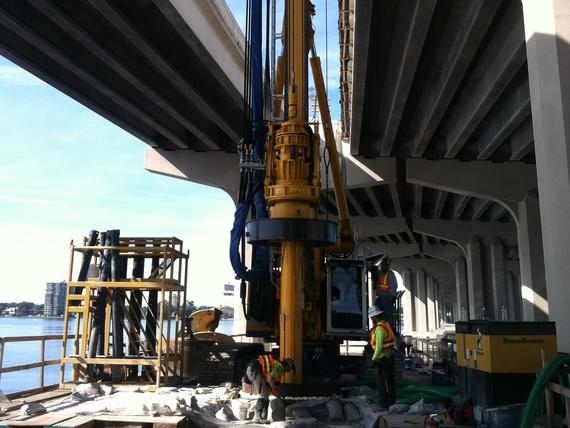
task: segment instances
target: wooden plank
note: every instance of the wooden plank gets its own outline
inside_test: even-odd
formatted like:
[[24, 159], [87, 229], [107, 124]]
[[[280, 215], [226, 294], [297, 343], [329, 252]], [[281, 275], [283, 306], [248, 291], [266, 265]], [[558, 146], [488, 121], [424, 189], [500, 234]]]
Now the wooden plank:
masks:
[[[4, 414], [0, 416], [0, 422], [2, 421], [11, 419], [19, 416], [20, 415], [20, 411], [19, 408], [14, 410], [8, 411]], [[0, 425], [1, 427], [1, 422]]]
[[[70, 313], [84, 313], [86, 307], [82, 306], [72, 306], [67, 308], [67, 312]], [[89, 308], [89, 311], [94, 312], [94, 308]]]
[[40, 402], [50, 400], [64, 396], [69, 394], [69, 392], [61, 389], [53, 389], [48, 391], [22, 396], [17, 395], [19, 394], [10, 394], [7, 396], [16, 398], [12, 401], [12, 405], [16, 405], [20, 406], [27, 403]]
[[148, 423], [152, 424], [169, 425], [177, 426], [177, 425], [182, 422], [187, 418], [184, 416], [163, 416], [123, 415], [93, 415], [93, 419], [97, 422], [123, 422], [138, 423], [143, 424]]
[[38, 426], [49, 426], [69, 419], [75, 416], [71, 414], [55, 413], [46, 413], [38, 415], [24, 416], [2, 421], [0, 422], [0, 426], [25, 426], [29, 427]]
[[159, 365], [156, 357], [151, 357], [154, 359], [140, 358], [121, 358], [103, 357], [87, 358], [67, 356], [63, 361], [64, 363], [68, 364], [101, 364], [134, 365]]
[[52, 427], [65, 428], [94, 428], [96, 424], [95, 421], [91, 415], [79, 415], [81, 416], [76, 416], [66, 420], [59, 422], [53, 424]]
[[184, 287], [178, 283], [175, 279], [165, 279], [158, 281], [132, 281], [102, 282], [96, 281], [72, 282], [69, 286], [78, 287], [80, 283], [84, 286], [87, 284], [94, 288], [125, 288], [129, 290], [160, 290], [164, 289], [168, 291], [184, 291]]
[[167, 253], [167, 258], [171, 255], [175, 256], [178, 258], [185, 258], [186, 254], [167, 246], [157, 247], [141, 247], [119, 246], [78, 246], [73, 248], [74, 250], [80, 252], [93, 251], [93, 254], [100, 254], [101, 251], [108, 250], [115, 250], [120, 252], [120, 256], [138, 256], [145, 257], [162, 256], [163, 251]]

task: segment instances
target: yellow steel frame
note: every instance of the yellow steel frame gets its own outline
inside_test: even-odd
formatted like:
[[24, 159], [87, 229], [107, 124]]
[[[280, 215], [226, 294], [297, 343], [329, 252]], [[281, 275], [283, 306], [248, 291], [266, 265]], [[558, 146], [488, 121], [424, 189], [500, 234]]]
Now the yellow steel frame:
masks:
[[[117, 365], [121, 366], [134, 365], [151, 366], [155, 374], [155, 381], [151, 385], [151, 389], [170, 382], [181, 380], [183, 372], [184, 346], [180, 343], [184, 336], [184, 315], [186, 308], [186, 284], [187, 280], [189, 252], [184, 252], [182, 240], [174, 238], [121, 238], [118, 246], [71, 246], [66, 303], [64, 318], [64, 331], [68, 330], [70, 314], [76, 315], [74, 346], [72, 355], [66, 355], [67, 337], [63, 337], [61, 354], [60, 387], [66, 387], [77, 383], [88, 365], [94, 364], [108, 366]], [[97, 292], [108, 293], [113, 287], [128, 292], [138, 291], [143, 292], [156, 291], [160, 293], [159, 308], [159, 315], [153, 314], [157, 322], [158, 335], [155, 342], [151, 342], [142, 326], [142, 320], [131, 319], [130, 315], [123, 303], [123, 311], [130, 325], [138, 324], [146, 342], [153, 351], [150, 355], [144, 346], [140, 343], [143, 356], [129, 356], [116, 358], [109, 356], [110, 300], [106, 307], [104, 354], [93, 358], [88, 358], [88, 348], [92, 315]], [[140, 257], [147, 258], [160, 257], [162, 261], [161, 266], [147, 277], [115, 282], [103, 282], [90, 278], [86, 281], [73, 281], [74, 254], [92, 251], [96, 261], [103, 250], [117, 250], [121, 257]], [[65, 382], [65, 364], [73, 364], [73, 378], [71, 382]], [[172, 308], [172, 294], [177, 296], [177, 306]], [[175, 322], [175, 332], [171, 335], [171, 321]], [[123, 328], [130, 334], [134, 331], [123, 324]], [[81, 290], [81, 294], [71, 294], [74, 290]], [[139, 342], [141, 337], [130, 337]]]
[[[319, 58], [315, 54], [311, 20], [314, 9], [309, 0], [287, 0], [286, 5], [286, 15], [284, 20], [285, 38], [285, 58], [278, 57], [275, 92], [280, 93], [286, 82], [287, 104], [287, 113], [285, 122], [270, 124], [266, 158], [265, 196], [272, 218], [316, 219], [320, 193], [319, 152], [319, 138], [316, 131], [311, 140], [307, 129], [306, 94], [308, 55], [312, 51], [311, 65], [325, 134], [326, 145], [331, 159], [330, 163], [340, 222], [338, 244], [327, 250], [337, 252], [350, 252], [352, 248], [352, 233], [333, 133]], [[298, 372], [286, 374], [284, 381], [299, 383], [302, 377], [302, 356], [304, 291], [304, 261], [310, 252], [299, 241], [284, 241], [281, 245], [281, 269], [279, 329], [279, 338], [281, 358], [290, 357], [295, 359]], [[281, 109], [281, 100], [274, 100], [274, 106], [277, 117]], [[314, 252], [312, 256], [320, 258], [320, 252]]]

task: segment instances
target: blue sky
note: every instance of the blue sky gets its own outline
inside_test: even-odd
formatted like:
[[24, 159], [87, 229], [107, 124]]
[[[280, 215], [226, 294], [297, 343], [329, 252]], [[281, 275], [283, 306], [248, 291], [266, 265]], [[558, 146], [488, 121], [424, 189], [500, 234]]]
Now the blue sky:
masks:
[[[101, 230], [119, 228], [124, 236], [179, 236], [191, 251], [189, 274], [189, 298], [203, 304], [219, 304], [223, 283], [234, 281], [227, 255], [228, 242], [233, 216], [233, 204], [228, 195], [220, 190], [147, 172], [143, 168], [144, 143], [0, 56], [0, 237], [0, 264], [3, 274], [0, 301], [19, 300], [43, 301], [45, 283], [65, 279], [67, 274], [69, 240], [74, 239], [77, 243], [92, 227]], [[338, 39], [336, 1], [329, 0], [329, 96], [333, 118], [338, 115]], [[324, 67], [324, 13], [316, 18], [318, 48]], [[244, 0], [227, 0], [242, 28], [245, 5]], [[325, 0], [314, 2], [318, 11], [324, 8]]]

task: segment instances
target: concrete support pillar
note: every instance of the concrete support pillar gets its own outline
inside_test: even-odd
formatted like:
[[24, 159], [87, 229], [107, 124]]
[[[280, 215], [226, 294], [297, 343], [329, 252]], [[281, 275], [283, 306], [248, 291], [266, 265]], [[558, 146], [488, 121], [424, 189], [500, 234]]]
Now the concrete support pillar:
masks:
[[436, 302], [435, 297], [435, 281], [434, 277], [430, 275], [427, 279], [427, 331], [435, 330], [436, 326], [436, 315], [435, 306]]
[[419, 269], [416, 273], [415, 307], [416, 319], [416, 331], [420, 332], [424, 332], [428, 330], [427, 319], [427, 308], [426, 306], [427, 300], [425, 271], [423, 269]]
[[455, 272], [456, 290], [457, 302], [455, 316], [455, 320], [467, 320], [469, 313], [468, 288], [467, 283], [467, 275], [465, 259], [463, 257], [459, 257], [455, 262]]
[[403, 319], [403, 331], [410, 332], [416, 330], [415, 325], [414, 312], [415, 314], [414, 305], [414, 300], [415, 298], [414, 293], [414, 289], [412, 279], [412, 273], [410, 269], [404, 269], [402, 272], [402, 278], [405, 291], [402, 297]]
[[507, 270], [506, 275], [507, 306], [508, 320], [513, 321], [520, 320], [519, 315], [519, 305], [517, 289], [518, 284], [517, 283], [514, 273]]
[[[543, 302], [544, 296], [537, 295], [534, 291], [525, 289], [522, 283], [523, 299], [528, 302], [532, 291], [531, 301], [534, 305], [545, 309], [548, 302], [549, 318], [557, 323], [558, 332], [563, 331], [570, 323], [570, 291], [568, 285], [570, 274], [570, 265], [568, 258], [570, 251], [570, 228], [568, 224], [570, 209], [570, 28], [567, 21], [570, 14], [570, 2], [566, 0], [523, 0], [523, 8], [530, 90], [533, 128], [539, 193], [547, 290], [550, 300]], [[557, 334], [558, 352], [570, 352], [570, 334]]]
[[501, 320], [501, 308], [507, 306], [506, 270], [505, 267], [505, 252], [504, 247], [500, 240], [495, 239], [490, 246], [489, 250], [491, 271], [492, 295], [492, 300], [495, 320]]
[[474, 235], [466, 245], [467, 257], [466, 263], [467, 265], [468, 291], [469, 309], [469, 319], [479, 319], [483, 318], [484, 296], [483, 271], [481, 248], [480, 240]]
[[434, 289], [435, 309], [435, 327], [436, 329], [440, 327], [441, 302], [440, 301], [439, 296], [439, 292], [440, 284], [436, 282], [434, 285]]
[[545, 275], [544, 270], [544, 258], [541, 226], [540, 221], [540, 211], [538, 195], [534, 192], [529, 192], [523, 201], [518, 203], [519, 223], [517, 230], [519, 246], [520, 273], [521, 279], [521, 294], [523, 298], [523, 321], [540, 321], [548, 319], [548, 306]]

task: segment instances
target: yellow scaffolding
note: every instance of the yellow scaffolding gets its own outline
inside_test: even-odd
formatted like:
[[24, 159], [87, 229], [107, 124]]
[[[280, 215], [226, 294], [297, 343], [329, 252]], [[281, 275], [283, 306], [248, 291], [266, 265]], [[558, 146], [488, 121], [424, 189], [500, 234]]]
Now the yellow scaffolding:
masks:
[[[113, 366], [143, 366], [145, 377], [136, 380], [137, 384], [147, 384], [149, 390], [153, 390], [163, 384], [171, 384], [181, 380], [183, 372], [184, 350], [183, 341], [185, 330], [184, 316], [186, 308], [186, 288], [189, 252], [183, 252], [183, 242], [175, 237], [167, 238], [139, 238], [120, 238], [118, 246], [79, 246], [71, 245], [69, 270], [64, 320], [64, 332], [68, 331], [70, 316], [76, 316], [73, 352], [67, 356], [67, 336], [63, 335], [60, 375], [60, 387], [65, 388], [73, 387], [86, 372], [88, 365], [101, 365], [106, 368]], [[95, 265], [102, 252], [107, 250], [117, 251], [119, 256], [129, 259], [140, 258], [150, 259], [160, 258], [159, 266], [143, 278], [122, 279], [121, 281], [100, 281], [96, 278], [89, 278], [85, 281], [73, 281], [74, 257], [76, 253], [92, 252]], [[130, 341], [136, 343], [139, 350], [137, 354], [118, 357], [110, 355], [109, 339], [111, 331], [111, 308], [110, 293], [111, 289], [120, 289], [131, 306], [135, 301], [132, 297], [132, 292], [142, 292], [142, 302], [139, 308], [142, 315], [141, 319], [133, 319], [126, 306], [121, 300], [122, 310], [125, 318], [121, 321]], [[90, 340], [92, 320], [97, 293], [106, 293], [106, 304], [103, 354], [92, 358], [88, 358], [88, 345]], [[156, 321], [158, 333], [155, 338], [147, 337], [144, 325], [150, 315]], [[152, 314], [148, 306], [148, 294], [152, 291], [156, 291], [159, 297], [157, 314]], [[73, 377], [71, 382], [65, 382], [65, 367], [68, 363], [73, 365]], [[142, 309], [147, 302], [146, 312]], [[173, 297], [177, 302], [173, 306]], [[131, 298], [126, 294], [131, 291]], [[128, 321], [128, 328], [124, 321]]]

